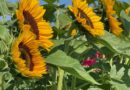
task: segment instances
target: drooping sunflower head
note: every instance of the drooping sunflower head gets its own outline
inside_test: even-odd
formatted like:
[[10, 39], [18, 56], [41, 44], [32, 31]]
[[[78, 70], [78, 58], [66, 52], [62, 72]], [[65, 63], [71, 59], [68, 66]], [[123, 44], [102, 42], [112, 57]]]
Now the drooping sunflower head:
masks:
[[49, 39], [52, 38], [53, 34], [52, 34], [53, 32], [51, 27], [49, 23], [44, 20], [43, 21], [43, 16], [46, 10], [42, 8], [44, 7], [40, 6], [39, 0], [19, 0], [19, 8], [16, 12], [16, 15], [19, 22], [19, 27], [21, 28], [25, 25], [30, 25], [31, 29], [30, 30], [36, 35], [36, 39], [40, 41], [41, 42], [41, 46], [42, 46], [46, 49], [48, 50], [53, 44]]
[[113, 7], [115, 3], [115, 1], [113, 0], [104, 0], [104, 4], [106, 9], [106, 14], [108, 19], [111, 32], [117, 36], [118, 36], [122, 33], [123, 29], [120, 27], [121, 23], [122, 22], [120, 22], [116, 19], [117, 18], [113, 16], [117, 14], [116, 13], [114, 9], [113, 8]]
[[102, 0], [102, 1], [105, 5], [107, 15], [111, 15], [116, 13], [113, 9], [115, 2], [114, 0]]
[[101, 19], [102, 18], [98, 16], [94, 13], [92, 8], [88, 6], [88, 3], [87, 5], [86, 0], [72, 0], [72, 6], [69, 6], [70, 11], [73, 13], [79, 23], [81, 23], [83, 27], [87, 30], [94, 36], [100, 36], [104, 34], [104, 26], [102, 22], [100, 21]]
[[[42, 77], [42, 75], [47, 73], [46, 70], [46, 64], [38, 49], [39, 48], [39, 44], [38, 43], [35, 39], [35, 35], [31, 32], [29, 30], [27, 31], [22, 32], [19, 36], [14, 42], [12, 46], [12, 49], [11, 50], [13, 62], [14, 62], [17, 68], [21, 74], [27, 77]], [[26, 28], [25, 26], [25, 29], [28, 29], [28, 27]]]

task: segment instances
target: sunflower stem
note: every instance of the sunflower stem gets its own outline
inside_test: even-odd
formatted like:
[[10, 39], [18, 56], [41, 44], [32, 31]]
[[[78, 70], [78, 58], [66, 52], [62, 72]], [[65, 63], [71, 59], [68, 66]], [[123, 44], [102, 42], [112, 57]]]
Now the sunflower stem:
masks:
[[0, 73], [1, 74], [0, 77], [0, 90], [4, 90], [4, 84], [3, 86], [4, 82], [4, 77], [3, 76], [5, 75]]
[[62, 90], [63, 82], [64, 72], [65, 71], [60, 68], [58, 68], [59, 77], [58, 78], [58, 85], [57, 90]]
[[59, 12], [60, 14], [59, 9], [57, 9], [56, 14], [56, 27], [59, 29], [60, 28], [59, 23]]
[[76, 88], [76, 77], [73, 76], [72, 79], [71, 86], [71, 90], [75, 90]]

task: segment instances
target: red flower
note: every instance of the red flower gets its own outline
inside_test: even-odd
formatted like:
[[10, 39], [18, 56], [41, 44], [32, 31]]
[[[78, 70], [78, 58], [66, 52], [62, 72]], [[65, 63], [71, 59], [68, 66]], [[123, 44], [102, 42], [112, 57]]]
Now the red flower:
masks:
[[87, 67], [89, 67], [95, 64], [96, 64], [96, 59], [94, 58], [90, 58], [89, 56], [89, 58], [85, 60], [82, 62], [82, 66]]

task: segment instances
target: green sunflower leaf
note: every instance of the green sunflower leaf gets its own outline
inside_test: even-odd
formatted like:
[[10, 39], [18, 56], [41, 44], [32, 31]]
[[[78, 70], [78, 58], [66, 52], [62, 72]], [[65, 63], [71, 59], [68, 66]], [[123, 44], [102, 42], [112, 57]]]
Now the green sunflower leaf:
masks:
[[106, 31], [105, 30], [105, 35], [100, 37], [99, 37], [97, 41], [100, 43], [101, 43], [112, 51], [116, 53], [121, 54], [127, 56], [129, 56], [130, 58], [130, 41], [126, 40], [122, 38], [117, 37], [114, 35]]
[[[115, 88], [117, 90], [122, 90], [122, 89], [126, 90], [130, 90], [130, 89], [129, 85], [128, 87], [126, 82], [125, 79], [123, 80], [122, 78], [123, 76], [126, 77], [125, 70], [125, 69], [126, 68], [122, 67], [118, 70], [117, 70], [115, 65], [114, 64], [111, 68], [110, 73], [111, 80], [110, 83], [114, 89]], [[128, 77], [127, 80], [129, 80]]]
[[4, 15], [8, 15], [10, 12], [8, 8], [6, 0], [0, 0], [0, 14]]
[[8, 51], [9, 49], [6, 44], [2, 41], [0, 41], [0, 53], [3, 53]]
[[[70, 17], [66, 14], [64, 13], [60, 13], [58, 17], [59, 19], [59, 25], [60, 29], [62, 29], [66, 27], [67, 26], [71, 25], [72, 21]], [[58, 11], [61, 12], [61, 10]]]
[[[56, 21], [55, 20], [55, 15], [54, 14], [56, 10], [57, 6], [57, 5], [50, 3], [49, 4], [45, 4], [43, 5], [46, 10], [44, 17], [47, 21], [52, 22]], [[49, 0], [49, 1], [50, 1], [51, 0]]]
[[3, 41], [9, 45], [10, 44], [11, 44], [14, 38], [12, 34], [8, 32], [10, 31], [4, 26], [1, 26], [0, 24], [0, 37]]
[[9, 50], [9, 49], [14, 38], [13, 39], [13, 35], [10, 34], [8, 30], [5, 26], [0, 25], [0, 52], [3, 53]]
[[130, 34], [130, 17], [127, 15], [126, 15], [125, 11], [121, 11], [120, 16], [121, 16], [121, 20], [124, 28], [125, 34], [128, 35]]
[[[8, 87], [12, 84], [10, 84], [11, 80], [13, 80], [12, 75], [8, 72], [0, 72], [0, 90], [11, 90], [6, 88], [10, 88]], [[16, 89], [15, 88], [15, 90], [16, 90]]]
[[122, 78], [124, 74], [125, 68], [123, 67], [119, 70], [117, 72], [116, 67], [114, 64], [111, 68], [110, 73], [111, 78], [118, 80], [122, 80], [120, 79]]
[[80, 79], [81, 79], [85, 80], [94, 84], [100, 84], [98, 83], [94, 80], [92, 76], [89, 75], [89, 72], [86, 72], [79, 62], [77, 60], [66, 55], [67, 54], [62, 51], [58, 50], [58, 51], [52, 54], [47, 57], [46, 62], [50, 64], [55, 65], [61, 68], [67, 72], [68, 72], [73, 75]]
[[125, 2], [119, 1], [114, 2], [116, 3], [114, 6], [115, 11], [116, 9], [117, 14], [120, 14], [121, 11], [127, 9], [125, 8], [129, 7], [129, 4]]
[[98, 88], [90, 88], [87, 90], [102, 90], [104, 89]]
[[76, 40], [74, 43], [73, 47], [75, 50], [75, 52], [80, 54], [84, 52], [84, 51], [88, 49], [88, 47], [86, 45], [86, 41], [80, 40]]
[[18, 6], [17, 2], [13, 2], [13, 3], [8, 0], [7, 3], [8, 8], [10, 11], [11, 12], [15, 12], [18, 7]]
[[2, 70], [6, 68], [7, 64], [5, 61], [0, 59], [0, 70]]

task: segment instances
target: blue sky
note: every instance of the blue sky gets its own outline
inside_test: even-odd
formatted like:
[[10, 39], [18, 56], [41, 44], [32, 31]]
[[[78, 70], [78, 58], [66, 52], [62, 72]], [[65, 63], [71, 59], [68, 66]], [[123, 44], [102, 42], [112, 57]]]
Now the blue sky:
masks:
[[[63, 4], [68, 4], [66, 5], [71, 4], [71, 0], [60, 0], [60, 3]], [[8, 1], [15, 2], [19, 0], [17, 0], [10, 0]], [[42, 1], [43, 0], [41, 0], [41, 1]]]
[[[62, 4], [67, 4], [65, 5], [71, 4], [71, 0], [60, 0], [61, 5]], [[19, 1], [17, 0], [7, 0], [13, 2]], [[116, 0], [119, 1], [123, 1], [127, 2], [129, 0]], [[42, 1], [44, 0], [39, 0]]]
[[60, 0], [60, 3], [64, 4], [68, 4], [66, 5], [71, 4], [71, 0]]
[[[71, 0], [60, 0], [60, 3], [63, 4], [70, 5], [71, 4]], [[13, 2], [19, 1], [17, 0], [7, 0]], [[119, 1], [123, 1], [127, 2], [129, 0], [117, 0]], [[42, 2], [44, 0], [39, 0]]]

